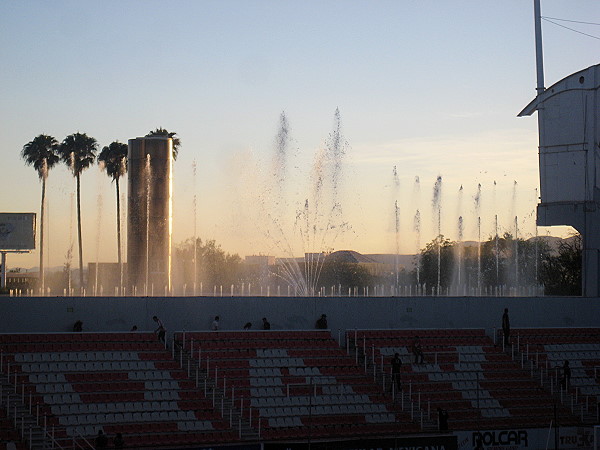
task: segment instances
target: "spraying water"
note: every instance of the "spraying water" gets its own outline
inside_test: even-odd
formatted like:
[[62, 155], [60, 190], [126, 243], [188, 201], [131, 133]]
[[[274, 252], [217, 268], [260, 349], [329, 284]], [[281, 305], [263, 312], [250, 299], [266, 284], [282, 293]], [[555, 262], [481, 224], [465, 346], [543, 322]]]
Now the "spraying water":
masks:
[[70, 211], [69, 234], [69, 245], [66, 256], [65, 269], [66, 267], [68, 280], [67, 281], [67, 288], [68, 290], [67, 295], [71, 295], [72, 289], [72, 280], [71, 271], [73, 255], [74, 241], [74, 232], [75, 212], [75, 193], [71, 191], [70, 196]]
[[[126, 217], [126, 207], [120, 207], [120, 214], [119, 229], [118, 231], [120, 236], [127, 236], [122, 231], [123, 224], [127, 224]], [[120, 295], [124, 295], [124, 269], [121, 256], [119, 259], [121, 262], [119, 269], [120, 280], [119, 283], [119, 291]], [[120, 194], [120, 205], [126, 205], [126, 194], [125, 189], [121, 189]], [[125, 245], [122, 238], [119, 243], [119, 255], [123, 255], [123, 249]], [[126, 173], [126, 161], [124, 158], [121, 162], [122, 168], [121, 166], [122, 173]]]
[[514, 239], [514, 246], [515, 268], [515, 288], [518, 289], [519, 281], [519, 258], [518, 251], [519, 253], [518, 238], [518, 218], [519, 217], [515, 216], [514, 223], [515, 238]]
[[478, 237], [477, 250], [477, 285], [478, 295], [480, 295], [481, 291], [482, 276], [481, 265], [481, 206], [481, 185], [479, 182], [476, 193], [474, 197], [474, 204], [475, 212], [477, 219], [477, 233]]
[[144, 295], [148, 296], [149, 284], [150, 266], [149, 268], [150, 260], [149, 244], [150, 242], [149, 238], [150, 226], [150, 219], [151, 181], [152, 177], [151, 162], [151, 158], [150, 154], [147, 154], [146, 157], [145, 174], [146, 192], [146, 209], [145, 213], [146, 217], [146, 251], [145, 278]]
[[197, 253], [197, 194], [196, 179], [197, 181], [197, 166], [195, 158], [192, 163], [193, 179], [193, 212], [194, 216], [193, 221], [193, 236], [194, 248], [193, 265], [194, 269], [193, 286], [193, 291], [194, 297], [196, 294], [196, 289], [198, 276], [197, 263], [198, 256]]
[[500, 285], [499, 274], [499, 238], [498, 233], [499, 235], [498, 224], [498, 216], [497, 213], [494, 217], [495, 247], [495, 258], [496, 280], [496, 285]]
[[416, 237], [417, 261], [416, 266], [417, 286], [420, 286], [420, 262], [421, 228], [421, 223], [420, 212], [417, 208], [413, 221], [413, 228], [415, 232]]
[[399, 286], [399, 264], [400, 242], [400, 210], [397, 199], [399, 194], [400, 183], [396, 166], [393, 166], [393, 185], [395, 201], [394, 202], [395, 235], [395, 270], [396, 280], [395, 289], [397, 290]]
[[[327, 254], [339, 236], [350, 228], [342, 217], [342, 207], [339, 201], [344, 157], [347, 145], [342, 133], [340, 111], [335, 109], [333, 129], [315, 156], [310, 175], [310, 196], [305, 196], [295, 205], [288, 208], [286, 192], [288, 179], [286, 175], [291, 149], [291, 136], [289, 123], [284, 113], [281, 114], [275, 140], [275, 152], [273, 165], [275, 185], [266, 188], [259, 202], [262, 212], [265, 238], [285, 257], [279, 259], [278, 269], [273, 275], [279, 277], [301, 295], [310, 296], [319, 293], [318, 282]], [[290, 231], [287, 226], [288, 210], [295, 208], [293, 224]], [[301, 250], [304, 259], [299, 261], [297, 245]]]
[[464, 226], [462, 213], [463, 193], [463, 186], [461, 185], [459, 189], [457, 208], [458, 221], [457, 250], [457, 266], [458, 271], [457, 276], [457, 287], [460, 289], [462, 282], [463, 243], [464, 235]]
[[[96, 225], [97, 223], [96, 238], [96, 263], [95, 270], [94, 291], [94, 295], [99, 295], [98, 285], [99, 263], [99, 258], [101, 237], [102, 225], [103, 202], [102, 189], [101, 190], [100, 176], [98, 176], [98, 183], [97, 206], [96, 210], [97, 214]], [[103, 170], [102, 164], [99, 170]]]
[[436, 289], [439, 294], [441, 284], [441, 235], [441, 199], [442, 181], [442, 177], [438, 176], [434, 185], [433, 192], [432, 203], [435, 220], [437, 219], [437, 283]]
[[[496, 285], [498, 286], [500, 285], [499, 272], [499, 235], [498, 220], [498, 216], [499, 215], [495, 214], [494, 219], [494, 229], [495, 251], [495, 258], [496, 280]], [[497, 211], [496, 196], [496, 190], [497, 184], [494, 179], [493, 186], [493, 199], [492, 197], [493, 205], [493, 209]]]
[[516, 211], [517, 197], [517, 188], [518, 184], [516, 180], [513, 183], [512, 195], [511, 204], [511, 216], [515, 215], [514, 216], [514, 265], [515, 281], [514, 285], [516, 290], [518, 290], [519, 280], [519, 262], [518, 253], [519, 249], [518, 242], [518, 218], [515, 212]]
[[[535, 240], [535, 278], [536, 286], [539, 282], [538, 270], [539, 248], [539, 240], [537, 223], [535, 221], [535, 216], [536, 208], [535, 206], [532, 214], [534, 218]], [[538, 198], [538, 190], [536, 187], [534, 191], [535, 192], [534, 205], [538, 205], [537, 204]]]

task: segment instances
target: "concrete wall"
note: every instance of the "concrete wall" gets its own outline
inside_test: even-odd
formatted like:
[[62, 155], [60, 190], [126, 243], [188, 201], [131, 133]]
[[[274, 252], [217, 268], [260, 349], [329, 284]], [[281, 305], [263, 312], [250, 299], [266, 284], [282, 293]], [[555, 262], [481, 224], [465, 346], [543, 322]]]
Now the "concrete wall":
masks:
[[545, 298], [399, 297], [344, 298], [334, 297], [317, 298], [261, 297], [174, 297], [170, 298], [146, 297], [119, 298], [109, 297], [57, 297], [11, 298], [0, 298], [0, 332], [59, 332], [70, 331], [75, 320], [82, 320], [86, 331], [129, 331], [135, 323], [141, 331], [154, 329], [153, 315], [159, 316], [169, 331], [182, 330], [208, 330], [215, 315], [220, 315], [222, 329], [240, 330], [248, 320], [258, 329], [262, 317], [266, 316], [274, 329], [312, 329], [317, 318], [323, 313], [327, 314], [330, 327], [336, 337], [338, 329], [369, 328], [483, 328], [490, 330], [500, 326], [502, 312], [505, 307], [509, 308], [512, 327], [600, 327], [600, 298]]

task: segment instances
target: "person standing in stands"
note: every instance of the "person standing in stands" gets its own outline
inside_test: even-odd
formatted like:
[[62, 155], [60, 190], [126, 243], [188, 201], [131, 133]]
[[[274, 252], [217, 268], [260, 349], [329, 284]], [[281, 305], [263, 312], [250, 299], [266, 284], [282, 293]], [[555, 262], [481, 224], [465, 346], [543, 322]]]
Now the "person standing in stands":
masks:
[[502, 317], [502, 327], [504, 343], [505, 347], [510, 345], [510, 321], [508, 313], [508, 308], [504, 308], [504, 313]]
[[316, 321], [315, 328], [318, 329], [328, 329], [327, 316], [324, 314], [322, 314], [320, 318]]
[[101, 429], [100, 429], [95, 440], [95, 449], [98, 450], [106, 449], [108, 446], [108, 439]]
[[217, 314], [217, 316], [215, 316], [211, 326], [212, 331], [218, 331], [220, 327], [220, 318]]
[[448, 411], [444, 409], [438, 407], [437, 412], [438, 410], [438, 425], [439, 431], [448, 431]]
[[162, 342], [165, 343], [165, 339], [166, 329], [161, 321], [157, 316], [153, 316], [153, 321], [155, 321], [156, 322], [158, 326], [156, 330], [155, 331], [156, 334], [157, 332], [158, 340]]
[[393, 358], [391, 362], [392, 380], [392, 384], [390, 386], [390, 390], [394, 389], [393, 388], [393, 384], [395, 383], [397, 392], [400, 393], [402, 389], [401, 380], [401, 372], [400, 374], [402, 363], [399, 353], [395, 353]]
[[271, 326], [266, 317], [263, 317], [262, 319], [263, 323], [262, 328], [264, 330], [270, 330], [271, 328]]
[[251, 329], [252, 328], [252, 324], [251, 322], [247, 322], [242, 329], [246, 331]]
[[420, 341], [418, 336], [415, 336], [413, 341], [412, 348], [412, 352], [414, 356], [414, 364], [423, 364], [424, 362], [424, 354], [421, 347]]
[[561, 388], [566, 390], [570, 386], [571, 372], [570, 364], [568, 360], [565, 360], [563, 364], [561, 381], [560, 382]]
[[122, 433], [117, 433], [114, 439], [113, 440], [113, 445], [114, 449], [122, 449], [125, 447], [125, 443], [123, 438]]

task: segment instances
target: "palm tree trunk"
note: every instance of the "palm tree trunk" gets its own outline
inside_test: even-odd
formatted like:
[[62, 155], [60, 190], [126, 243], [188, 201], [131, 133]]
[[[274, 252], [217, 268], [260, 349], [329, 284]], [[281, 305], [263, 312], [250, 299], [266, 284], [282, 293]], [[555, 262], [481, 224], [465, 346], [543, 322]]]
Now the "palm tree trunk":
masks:
[[120, 198], [119, 181], [119, 177], [115, 178], [116, 184], [116, 189], [117, 221], [117, 228], [118, 250], [118, 259], [119, 275], [119, 292], [120, 294], [123, 284], [123, 272], [121, 250], [121, 232], [120, 209]]
[[42, 296], [45, 292], [45, 283], [44, 260], [44, 217], [45, 205], [46, 183], [46, 178], [44, 173], [42, 176], [41, 208], [40, 215], [40, 252], [39, 275], [40, 285]]
[[78, 172], [76, 176], [77, 186], [77, 210], [78, 232], [78, 239], [79, 261], [79, 269], [80, 289], [80, 293], [83, 293], [84, 286], [83, 267], [82, 244], [82, 235], [81, 218], [80, 195], [80, 175]]

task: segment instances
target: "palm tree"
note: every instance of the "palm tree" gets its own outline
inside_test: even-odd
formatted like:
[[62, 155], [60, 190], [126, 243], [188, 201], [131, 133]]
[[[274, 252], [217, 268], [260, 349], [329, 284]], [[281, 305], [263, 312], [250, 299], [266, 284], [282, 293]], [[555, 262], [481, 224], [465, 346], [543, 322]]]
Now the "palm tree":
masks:
[[57, 153], [59, 142], [52, 136], [41, 134], [25, 145], [22, 150], [21, 155], [27, 165], [31, 165], [38, 173], [39, 178], [42, 183], [40, 220], [40, 287], [42, 292], [45, 292], [44, 255], [44, 214], [45, 202], [46, 180], [48, 175], [48, 171], [59, 161], [59, 157]]
[[173, 149], [172, 154], [173, 152], [173, 160], [176, 160], [181, 142], [176, 132], [170, 132], [162, 127], [158, 127], [157, 129], [149, 132], [146, 136], [147, 137], [159, 136], [171, 138], [172, 139]]
[[68, 165], [76, 179], [77, 187], [76, 197], [77, 205], [78, 237], [80, 280], [80, 289], [83, 290], [83, 266], [82, 241], [80, 187], [80, 174], [86, 169], [95, 161], [95, 156], [97, 149], [97, 143], [95, 138], [87, 136], [85, 133], [78, 132], [66, 137], [60, 145], [58, 151], [61, 160]]
[[103, 148], [98, 157], [98, 162], [102, 164], [108, 175], [115, 181], [116, 187], [117, 222], [118, 256], [118, 260], [120, 275], [120, 282], [119, 287], [122, 288], [123, 284], [123, 276], [121, 250], [121, 234], [120, 211], [120, 199], [119, 178], [127, 172], [127, 163], [128, 145], [114, 140], [110, 145]]

